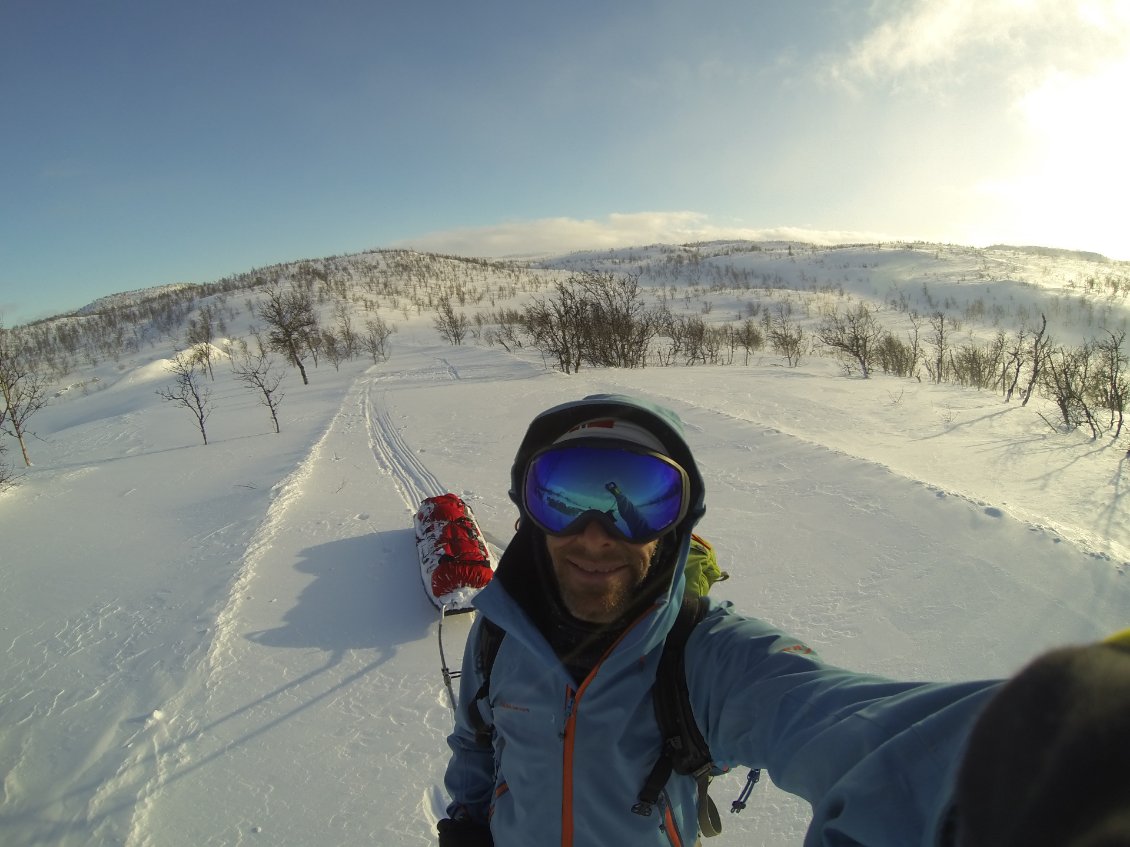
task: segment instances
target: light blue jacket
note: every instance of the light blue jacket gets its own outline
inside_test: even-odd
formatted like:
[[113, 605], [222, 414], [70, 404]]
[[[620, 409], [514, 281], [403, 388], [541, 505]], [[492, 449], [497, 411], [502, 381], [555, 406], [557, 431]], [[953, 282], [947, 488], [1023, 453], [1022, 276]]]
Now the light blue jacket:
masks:
[[[539, 578], [531, 565], [531, 537], [524, 521], [490, 584], [477, 595], [475, 607], [506, 631], [492, 669], [489, 695], [477, 705], [496, 730], [492, 747], [479, 747], [465, 711], [482, 685], [474, 650], [481, 622], [471, 628], [460, 683], [461, 706], [449, 742], [452, 753], [445, 780], [451, 801], [447, 814], [489, 823], [496, 847], [645, 847], [695, 844], [698, 832], [695, 781], [672, 775], [657, 810], [645, 817], [631, 811], [661, 748], [651, 691], [664, 641], [675, 620], [684, 590], [684, 570], [692, 526], [705, 511], [704, 485], [674, 412], [623, 395], [595, 395], [542, 412], [530, 425], [512, 466], [510, 495], [521, 511], [521, 489], [529, 455], [582, 421], [603, 416], [632, 420], [655, 434], [690, 477], [691, 509], [673, 534], [679, 545], [673, 579], [658, 590], [656, 603], [627, 629], [579, 686], [516, 598]], [[760, 621], [737, 614], [728, 603], [714, 603], [685, 646], [690, 700], [698, 726], [718, 764], [765, 768], [776, 785], [811, 802], [814, 816], [804, 847], [934, 847], [949, 806], [956, 768], [972, 723], [999, 683], [935, 684], [896, 682], [824, 665], [805, 645]]]
[[[693, 711], [717, 763], [765, 768], [776, 785], [811, 802], [814, 816], [804, 847], [934, 847], [949, 804], [954, 774], [969, 728], [998, 683], [937, 684], [894, 682], [825, 665], [805, 645], [760, 621], [738, 615], [728, 603], [713, 603], [686, 646], [687, 673]], [[478, 595], [476, 607], [507, 631], [492, 669], [487, 719], [496, 728], [493, 749], [478, 747], [462, 705], [449, 744], [453, 752], [445, 782], [452, 801], [447, 813], [489, 822], [496, 847], [693, 845], [698, 837], [695, 782], [689, 777], [672, 776], [657, 811], [645, 818], [631, 810], [660, 749], [651, 691], [665, 635], [672, 625], [684, 587], [681, 563], [669, 594], [627, 631], [579, 687], [502, 584], [496, 580]], [[462, 704], [472, 700], [481, 683], [473, 650], [480, 623], [470, 632], [460, 684]]]

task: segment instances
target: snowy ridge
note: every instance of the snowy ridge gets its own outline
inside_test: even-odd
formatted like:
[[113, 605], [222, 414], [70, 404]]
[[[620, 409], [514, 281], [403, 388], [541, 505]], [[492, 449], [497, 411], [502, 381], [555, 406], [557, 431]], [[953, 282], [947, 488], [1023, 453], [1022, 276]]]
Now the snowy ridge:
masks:
[[[121, 804], [120, 792], [141, 775], [148, 776], [136, 791], [125, 847], [155, 847], [161, 843], [150, 826], [149, 813], [171, 780], [195, 768], [193, 746], [210, 727], [200, 719], [200, 706], [190, 706], [186, 689], [163, 709], [154, 710], [136, 734], [147, 736], [147, 744], [138, 746], [124, 761], [117, 778], [106, 782], [98, 793]], [[216, 615], [209, 642], [201, 664], [201, 686], [205, 696], [221, 684], [224, 673], [240, 673], [234, 643], [239, 636], [240, 612], [256, 576], [258, 567], [268, 560], [273, 544], [321, 453], [321, 447], [330, 432], [328, 427], [305, 458], [288, 476], [273, 487], [266, 515], [247, 545], [228, 590], [226, 602]], [[93, 804], [100, 798], [96, 795], [90, 809], [92, 815], [101, 812]], [[134, 747], [132, 738], [125, 746]]]
[[256, 567], [270, 555], [274, 540], [285, 524], [288, 512], [302, 492], [302, 484], [310, 475], [321, 453], [320, 449], [329, 434], [328, 428], [315, 447], [296, 469], [273, 489], [271, 503], [263, 522], [256, 531], [243, 555], [230, 589], [227, 602], [217, 616], [210, 648], [207, 655], [205, 685], [214, 685], [216, 680], [232, 663], [231, 646], [233, 639], [237, 637], [237, 623], [241, 606], [247, 596], [247, 588], [256, 575]]

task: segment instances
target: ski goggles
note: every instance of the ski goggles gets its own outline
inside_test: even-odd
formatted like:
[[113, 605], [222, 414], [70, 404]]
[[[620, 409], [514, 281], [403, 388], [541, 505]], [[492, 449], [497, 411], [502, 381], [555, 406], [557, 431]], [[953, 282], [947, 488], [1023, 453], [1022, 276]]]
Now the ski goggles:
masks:
[[527, 466], [522, 495], [524, 510], [537, 526], [550, 535], [559, 536], [579, 532], [589, 520], [597, 520], [612, 534], [634, 543], [644, 543], [654, 540], [674, 527], [686, 516], [689, 506], [689, 482], [687, 472], [673, 460], [652, 451], [621, 444], [601, 446], [590, 444], [567, 444], [548, 447], [534, 454]]

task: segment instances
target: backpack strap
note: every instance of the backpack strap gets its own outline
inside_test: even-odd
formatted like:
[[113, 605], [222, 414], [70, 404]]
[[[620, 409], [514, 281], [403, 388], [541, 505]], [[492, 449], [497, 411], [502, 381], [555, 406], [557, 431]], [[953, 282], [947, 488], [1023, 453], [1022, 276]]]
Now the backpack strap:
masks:
[[649, 816], [672, 772], [695, 777], [698, 788], [698, 807], [699, 827], [703, 835], [709, 837], [721, 832], [721, 820], [713, 800], [709, 797], [708, 788], [714, 764], [707, 744], [696, 724], [691, 706], [686, 678], [685, 647], [691, 633], [705, 615], [707, 604], [705, 598], [687, 594], [683, 600], [676, 621], [665, 642], [653, 690], [653, 701], [662, 739], [660, 755], [648, 776], [632, 810], [637, 814]]
[[484, 719], [479, 708], [479, 701], [489, 696], [490, 676], [493, 664], [505, 633], [503, 629], [488, 618], [483, 617], [476, 645], [476, 667], [483, 681], [473, 698], [467, 703], [466, 714], [469, 722], [474, 729], [476, 742], [480, 747], [491, 747], [494, 727]]

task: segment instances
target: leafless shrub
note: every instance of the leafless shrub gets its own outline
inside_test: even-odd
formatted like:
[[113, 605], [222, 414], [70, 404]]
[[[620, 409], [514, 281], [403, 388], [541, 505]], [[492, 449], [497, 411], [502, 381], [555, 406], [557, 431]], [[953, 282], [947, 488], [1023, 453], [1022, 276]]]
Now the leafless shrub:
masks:
[[556, 297], [537, 297], [524, 311], [524, 328], [531, 340], [531, 344], [556, 360], [558, 368], [565, 374], [578, 372], [584, 357], [586, 305], [582, 295], [576, 286], [559, 280], [555, 285]]
[[1041, 314], [1041, 325], [1039, 330], [1034, 333], [1028, 354], [1029, 378], [1024, 392], [1022, 405], [1026, 405], [1032, 396], [1037, 383], [1041, 381], [1044, 367], [1050, 357], [1054, 345], [1051, 337], [1047, 332], [1047, 317]]
[[15, 485], [15, 476], [14, 469], [3, 458], [6, 451], [6, 446], [0, 442], [0, 493]]
[[164, 400], [181, 406], [192, 412], [205, 446], [208, 442], [205, 423], [211, 412], [211, 393], [207, 386], [201, 384], [195, 367], [189, 356], [178, 352], [166, 368], [174, 377], [174, 384], [160, 389], [156, 393]]
[[861, 302], [856, 308], [846, 310], [842, 313], [837, 309], [826, 315], [817, 330], [817, 336], [824, 345], [840, 353], [857, 366], [863, 378], [868, 378], [879, 356], [879, 347], [885, 332], [871, 309]]
[[240, 351], [231, 353], [231, 366], [233, 374], [237, 380], [259, 392], [261, 396], [261, 403], [268, 408], [276, 433], [281, 431], [277, 412], [279, 404], [284, 395], [278, 391], [283, 378], [282, 372], [276, 367], [276, 363], [261, 346], [256, 352], [249, 351], [245, 344]]
[[436, 315], [433, 321], [433, 325], [442, 338], [454, 346], [461, 345], [465, 339], [470, 327], [469, 319], [460, 311], [453, 306], [450, 295], [442, 295], [437, 302]]
[[1045, 393], [1055, 404], [1064, 427], [1070, 430], [1085, 425], [1089, 427], [1093, 438], [1099, 434], [1087, 392], [1087, 384], [1091, 378], [1092, 352], [1088, 345], [1081, 348], [1055, 348], [1046, 358], [1041, 374], [1041, 387]]
[[765, 318], [768, 339], [775, 353], [784, 357], [789, 367], [797, 367], [806, 351], [809, 336], [792, 316], [791, 308], [787, 304], [779, 304], [771, 313], [766, 313]]
[[982, 389], [996, 388], [1000, 383], [1005, 353], [1006, 340], [1003, 333], [999, 333], [989, 344], [979, 344], [971, 338], [965, 343], [949, 352], [949, 370], [950, 380], [960, 385]]
[[745, 352], [745, 364], [748, 365], [752, 354], [760, 350], [765, 345], [765, 337], [761, 330], [753, 319], [746, 319], [736, 331], [736, 339]]
[[390, 354], [389, 345], [389, 339], [395, 330], [379, 316], [374, 316], [366, 319], [365, 332], [360, 341], [361, 345], [371, 356], [374, 364], [388, 359]]
[[1122, 330], [1117, 334], [1107, 329], [1107, 339], [1096, 341], [1094, 347], [1097, 360], [1096, 378], [1094, 390], [1098, 404], [1109, 412], [1107, 430], [1114, 429], [1113, 436], [1116, 440], [1121, 435], [1130, 387], [1127, 374], [1128, 357], [1123, 348], [1126, 332]]
[[9, 331], [0, 326], [0, 420], [0, 430], [17, 439], [26, 466], [30, 467], [31, 463], [27, 447], [27, 437], [34, 434], [28, 428], [29, 420], [49, 402], [46, 380], [32, 369], [25, 354], [17, 347]]
[[353, 359], [360, 346], [360, 340], [352, 325], [352, 316], [349, 308], [343, 301], [335, 305], [334, 313], [336, 322], [336, 336], [340, 343], [343, 356], [348, 359]]
[[665, 310], [648, 306], [644, 301], [638, 275], [605, 273], [590, 271], [572, 277], [569, 282], [580, 289], [585, 311], [584, 355], [591, 365], [598, 367], [636, 368], [644, 366], [653, 340], [659, 332], [661, 318]]

